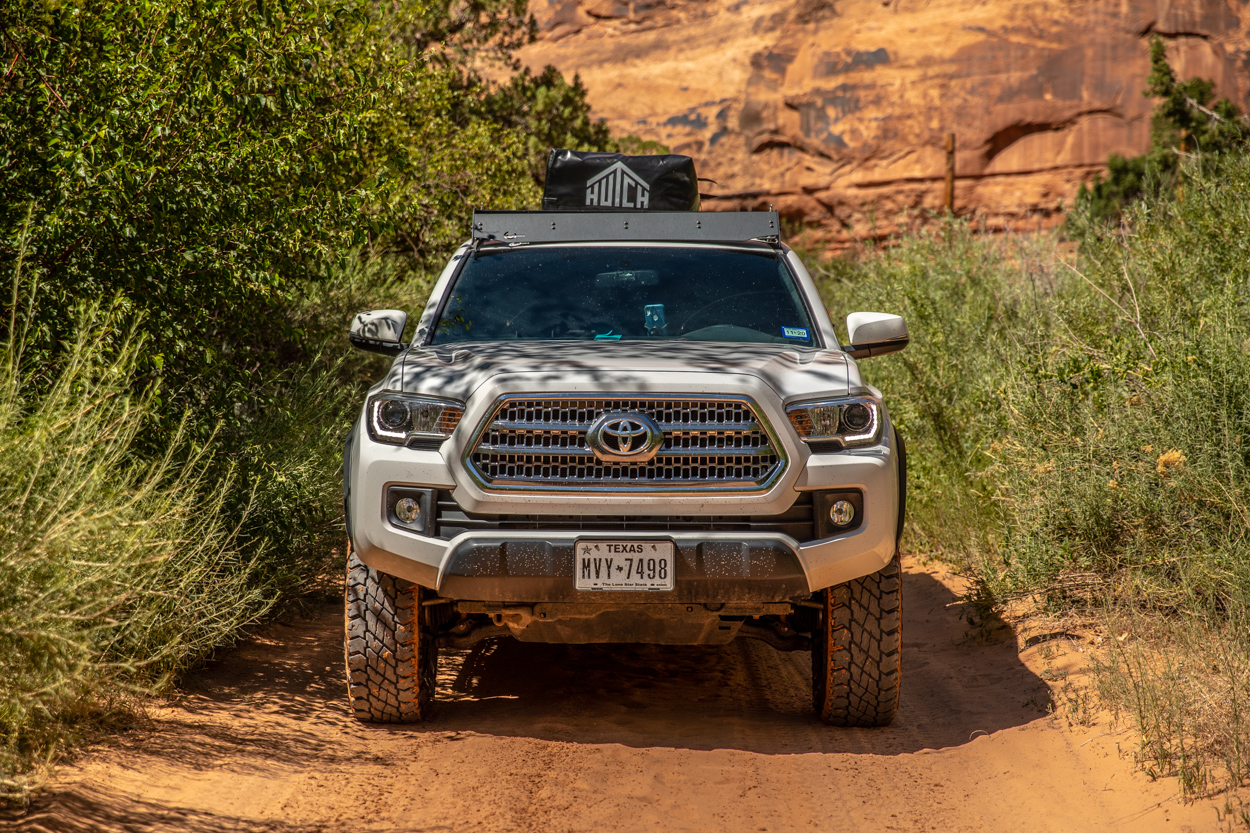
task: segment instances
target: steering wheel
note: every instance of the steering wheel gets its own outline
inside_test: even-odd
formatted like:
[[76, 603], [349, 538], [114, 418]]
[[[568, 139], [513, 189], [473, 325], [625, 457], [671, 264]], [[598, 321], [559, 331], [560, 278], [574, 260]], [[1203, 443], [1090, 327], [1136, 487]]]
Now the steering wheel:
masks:
[[719, 298], [701, 307], [686, 317], [677, 329], [678, 333], [683, 333], [687, 332], [687, 326], [691, 321], [696, 319], [699, 315], [716, 306], [735, 299], [755, 295], [773, 295], [778, 294], [774, 291], [750, 291]]
[[[578, 312], [586, 312], [573, 309], [550, 309], [548, 320], [538, 322], [540, 329], [545, 329], [547, 324], [562, 327], [565, 335], [588, 334], [611, 329], [613, 325], [609, 322], [595, 318], [582, 316]], [[546, 299], [536, 299], [510, 314], [503, 324], [505, 328], [511, 329], [516, 321], [524, 318], [526, 314], [549, 303]]]
[[514, 311], [503, 323], [505, 327], [511, 327], [515, 321], [525, 316], [525, 314], [534, 309], [548, 303], [545, 299], [537, 299], [527, 304], [518, 310]]

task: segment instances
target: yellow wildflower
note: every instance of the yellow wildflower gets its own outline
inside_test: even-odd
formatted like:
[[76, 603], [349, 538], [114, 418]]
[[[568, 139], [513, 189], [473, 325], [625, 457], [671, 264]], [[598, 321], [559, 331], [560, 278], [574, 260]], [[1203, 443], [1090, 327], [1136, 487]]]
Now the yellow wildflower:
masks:
[[1186, 458], [1179, 450], [1171, 449], [1166, 451], [1158, 457], [1156, 464], [1156, 470], [1161, 477], [1168, 477], [1175, 473], [1179, 473], [1183, 468]]

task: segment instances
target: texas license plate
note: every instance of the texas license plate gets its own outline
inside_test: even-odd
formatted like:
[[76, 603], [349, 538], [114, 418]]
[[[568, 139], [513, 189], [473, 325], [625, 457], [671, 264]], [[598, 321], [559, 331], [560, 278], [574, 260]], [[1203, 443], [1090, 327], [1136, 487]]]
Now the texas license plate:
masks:
[[674, 544], [670, 541], [581, 540], [575, 543], [575, 586], [577, 590], [596, 590], [600, 591], [639, 590], [670, 591], [674, 589]]

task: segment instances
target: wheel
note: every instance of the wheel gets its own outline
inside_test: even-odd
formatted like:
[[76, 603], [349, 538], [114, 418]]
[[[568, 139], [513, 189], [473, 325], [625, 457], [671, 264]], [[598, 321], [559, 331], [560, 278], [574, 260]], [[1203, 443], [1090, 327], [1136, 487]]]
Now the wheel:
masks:
[[346, 655], [349, 701], [355, 717], [366, 722], [393, 723], [414, 723], [425, 719], [431, 710], [436, 680], [437, 650], [429, 629], [422, 624], [421, 587], [370, 568], [351, 552], [348, 559], [345, 595]]
[[812, 645], [814, 707], [821, 719], [833, 725], [852, 727], [876, 727], [890, 724], [897, 712], [901, 674], [901, 569], [897, 552], [891, 563], [878, 572], [828, 589], [823, 592], [823, 609]]

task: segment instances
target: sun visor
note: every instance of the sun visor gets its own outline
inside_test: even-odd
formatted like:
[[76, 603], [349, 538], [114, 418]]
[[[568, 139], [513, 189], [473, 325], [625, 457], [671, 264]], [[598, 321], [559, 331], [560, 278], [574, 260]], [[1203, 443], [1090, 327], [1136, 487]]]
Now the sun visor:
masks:
[[621, 154], [553, 149], [549, 154], [542, 210], [606, 210], [697, 211], [699, 207], [698, 183], [693, 160], [687, 156], [674, 154], [635, 156]]

